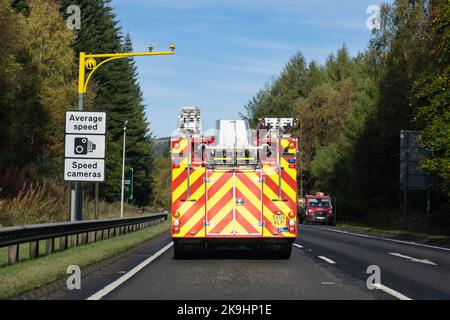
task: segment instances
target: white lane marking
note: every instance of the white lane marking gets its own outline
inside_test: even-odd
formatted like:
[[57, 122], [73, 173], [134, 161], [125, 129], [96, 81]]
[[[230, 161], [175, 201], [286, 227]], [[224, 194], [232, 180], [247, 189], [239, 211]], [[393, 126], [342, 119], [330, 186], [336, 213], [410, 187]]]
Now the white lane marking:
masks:
[[408, 256], [398, 253], [397, 253], [392, 252], [388, 254], [390, 255], [406, 259], [411, 260], [409, 261], [425, 264], [432, 265], [436, 266], [436, 263], [433, 262], [426, 259], [419, 259]]
[[384, 291], [384, 292], [389, 294], [400, 300], [412, 300], [412, 299], [390, 288], [385, 286], [380, 283], [373, 284], [373, 286], [377, 289]]
[[319, 258], [331, 264], [336, 264], [336, 262], [326, 257], [322, 256], [318, 256]]
[[406, 244], [423, 247], [442, 250], [449, 251], [450, 251], [450, 248], [441, 247], [423, 244], [418, 243], [414, 242], [405, 241], [380, 237], [373, 236], [356, 233], [346, 231], [338, 230], [327, 228], [316, 228], [318, 229], [330, 231], [340, 233], [357, 236], [374, 239], [376, 239], [394, 242], [399, 243]]
[[99, 300], [101, 299], [115, 289], [125, 282], [145, 267], [173, 246], [173, 242], [171, 242], [153, 255], [141, 263], [126, 274], [122, 276], [96, 293], [90, 296], [87, 300]]
[[293, 247], [294, 246], [301, 249], [304, 248], [303, 246], [293, 243]]
[[322, 285], [333, 285], [336, 283], [332, 282], [321, 282]]

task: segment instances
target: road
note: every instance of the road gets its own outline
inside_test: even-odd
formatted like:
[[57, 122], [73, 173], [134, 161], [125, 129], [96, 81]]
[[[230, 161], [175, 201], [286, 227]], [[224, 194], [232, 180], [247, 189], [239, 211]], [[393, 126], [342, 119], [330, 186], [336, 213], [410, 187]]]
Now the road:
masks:
[[[47, 299], [150, 299], [154, 300], [163, 299], [237, 299], [369, 299], [450, 299], [450, 249], [432, 247], [340, 232], [332, 228], [313, 225], [300, 225], [300, 235], [294, 246], [291, 259], [287, 260], [258, 259], [245, 249], [235, 250], [217, 250], [204, 259], [180, 260], [173, 260], [173, 250], [169, 233], [151, 241], [144, 248], [109, 266], [82, 279], [82, 289], [60, 292], [47, 297]], [[369, 276], [366, 269], [372, 265], [380, 266], [381, 284], [377, 289], [368, 289], [366, 283]]]

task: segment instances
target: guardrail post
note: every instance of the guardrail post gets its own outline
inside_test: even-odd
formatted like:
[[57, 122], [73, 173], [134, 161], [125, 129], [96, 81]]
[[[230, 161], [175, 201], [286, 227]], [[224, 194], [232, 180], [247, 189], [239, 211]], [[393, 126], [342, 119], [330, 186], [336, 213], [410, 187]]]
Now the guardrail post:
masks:
[[19, 246], [17, 243], [16, 245], [12, 245], [8, 247], [8, 263], [11, 264], [18, 262], [19, 258]]
[[71, 235], [71, 247], [76, 247], [78, 243], [78, 236], [76, 233], [75, 235]]
[[29, 243], [29, 258], [31, 259], [35, 259], [39, 257], [39, 241], [34, 241]]
[[50, 254], [54, 252], [54, 238], [50, 238], [52, 239], [47, 239], [46, 242], [46, 254]]
[[68, 246], [68, 236], [62, 236], [64, 237], [60, 237], [60, 251], [62, 251], [67, 250]]

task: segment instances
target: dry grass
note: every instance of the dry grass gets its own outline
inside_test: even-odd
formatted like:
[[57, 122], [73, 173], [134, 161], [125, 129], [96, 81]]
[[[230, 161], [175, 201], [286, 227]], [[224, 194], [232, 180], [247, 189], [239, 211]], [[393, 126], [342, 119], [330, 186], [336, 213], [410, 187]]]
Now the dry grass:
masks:
[[[70, 192], [67, 184], [55, 179], [47, 179], [40, 183], [35, 183], [23, 184], [22, 186], [14, 197], [0, 200], [0, 226], [6, 226], [55, 222], [70, 221], [69, 205], [70, 201]], [[116, 218], [120, 216], [120, 203], [109, 203], [100, 201], [98, 209], [99, 219], [103, 219]], [[84, 204], [84, 220], [95, 220], [95, 202], [91, 199], [85, 199]], [[136, 207], [124, 204], [124, 217], [141, 215]]]
[[24, 184], [16, 196], [10, 199], [5, 199], [0, 202], [0, 223], [7, 225], [36, 224], [50, 222], [65, 221], [67, 209], [67, 196], [66, 187], [57, 181], [53, 180], [46, 180], [40, 184], [33, 183], [29, 184]]

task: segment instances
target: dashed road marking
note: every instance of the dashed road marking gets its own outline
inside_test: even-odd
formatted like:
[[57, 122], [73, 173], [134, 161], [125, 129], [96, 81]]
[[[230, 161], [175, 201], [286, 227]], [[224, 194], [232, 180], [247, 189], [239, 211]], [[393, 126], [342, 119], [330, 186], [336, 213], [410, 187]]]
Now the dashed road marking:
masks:
[[304, 247], [300, 245], [293, 243], [293, 247], [294, 246], [298, 248], [303, 249]]
[[384, 291], [384, 292], [389, 294], [400, 300], [412, 300], [412, 299], [390, 288], [385, 286], [380, 283], [373, 284], [373, 286], [377, 289]]
[[409, 261], [425, 264], [437, 266], [435, 265], [437, 264], [429, 260], [425, 259], [421, 259], [415, 258], [398, 253], [397, 253], [392, 252], [388, 254], [390, 255], [406, 259], [411, 260]]
[[318, 256], [319, 258], [325, 261], [330, 264], [336, 264], [336, 262], [326, 257], [322, 256]]
[[111, 292], [129, 279], [157, 258], [173, 246], [173, 242], [171, 242], [153, 255], [144, 261], [127, 273], [118, 279], [96, 293], [90, 296], [87, 300], [99, 300]]

